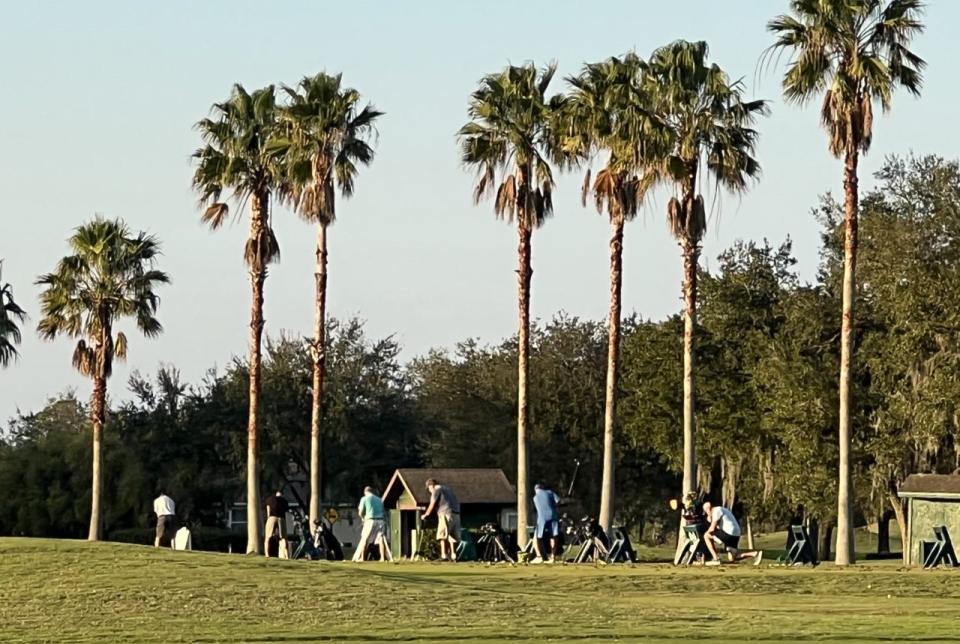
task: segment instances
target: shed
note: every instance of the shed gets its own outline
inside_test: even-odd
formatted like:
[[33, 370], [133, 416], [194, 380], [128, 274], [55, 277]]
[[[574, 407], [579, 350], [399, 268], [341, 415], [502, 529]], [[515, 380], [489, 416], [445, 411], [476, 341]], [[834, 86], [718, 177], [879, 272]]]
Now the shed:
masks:
[[942, 525], [946, 526], [955, 544], [960, 537], [960, 475], [911, 474], [899, 488], [899, 496], [907, 501], [907, 538], [909, 547], [905, 547], [906, 555], [906, 565], [922, 565], [921, 542], [934, 539], [933, 527]]
[[426, 488], [426, 481], [432, 478], [453, 491], [461, 505], [461, 528], [466, 529], [475, 529], [489, 522], [499, 523], [506, 530], [516, 529], [516, 490], [501, 469], [459, 468], [402, 468], [395, 471], [382, 496], [385, 508], [389, 513], [392, 549], [395, 557], [411, 557], [415, 551], [416, 545], [415, 533], [421, 528], [421, 513], [429, 503], [430, 495]]

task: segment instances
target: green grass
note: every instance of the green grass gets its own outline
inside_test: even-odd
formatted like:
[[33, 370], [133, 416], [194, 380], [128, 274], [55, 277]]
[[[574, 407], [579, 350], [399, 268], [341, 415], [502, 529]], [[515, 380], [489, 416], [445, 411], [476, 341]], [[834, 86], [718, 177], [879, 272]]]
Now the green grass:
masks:
[[861, 565], [845, 570], [826, 565], [813, 569], [724, 565], [719, 568], [677, 569], [667, 565], [607, 566], [501, 566], [419, 563], [369, 564], [281, 561], [235, 555], [163, 551], [133, 545], [26, 539], [0, 539], [0, 641], [143, 642], [333, 641], [338, 642], [592, 642], [658, 640], [815, 640], [960, 641], [960, 571], [900, 571], [896, 564]]

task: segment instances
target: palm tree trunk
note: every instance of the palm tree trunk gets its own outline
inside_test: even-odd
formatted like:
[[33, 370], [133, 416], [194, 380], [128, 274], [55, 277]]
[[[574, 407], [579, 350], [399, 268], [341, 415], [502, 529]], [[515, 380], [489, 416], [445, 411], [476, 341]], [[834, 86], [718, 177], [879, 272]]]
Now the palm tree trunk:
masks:
[[[103, 376], [95, 376], [91, 401], [91, 414], [93, 443], [92, 448], [92, 477], [91, 500], [91, 512], [88, 536], [88, 541], [97, 541], [101, 540], [102, 518], [101, 508], [103, 479], [102, 464], [102, 453], [103, 431], [105, 416], [106, 380]], [[101, 343], [98, 354], [103, 353], [103, 347]]]
[[683, 490], [684, 496], [697, 490], [697, 470], [695, 446], [695, 383], [694, 379], [695, 365], [695, 342], [697, 271], [699, 252], [699, 245], [689, 240], [683, 240], [681, 244], [682, 248], [684, 279], [683, 283], [684, 305], [684, 341], [683, 345], [684, 357], [683, 402]]
[[610, 242], [610, 306], [608, 316], [608, 345], [604, 426], [604, 443], [601, 499], [599, 519], [600, 524], [607, 533], [611, 534], [615, 503], [615, 431], [621, 324], [622, 253], [623, 243], [624, 221], [622, 217], [615, 217], [612, 223], [613, 230]]
[[327, 224], [318, 224], [317, 243], [315, 255], [315, 317], [314, 338], [311, 348], [313, 365], [311, 426], [310, 487], [311, 491], [309, 513], [311, 526], [320, 516], [320, 506], [322, 495], [322, 442], [321, 427], [323, 392], [325, 373], [325, 319], [327, 276]]
[[531, 260], [531, 244], [532, 230], [522, 217], [518, 226], [519, 235], [518, 258], [518, 290], [519, 312], [518, 349], [518, 403], [517, 426], [517, 506], [518, 544], [521, 548], [525, 546], [527, 541], [528, 509], [528, 466], [527, 445], [529, 352], [530, 348], [529, 332], [530, 320], [529, 312], [530, 304], [530, 287], [532, 275]]
[[[249, 348], [249, 402], [247, 436], [247, 529], [248, 535], [247, 554], [261, 553], [262, 545], [260, 518], [260, 500], [258, 454], [258, 404], [260, 392], [261, 364], [261, 347], [264, 322], [263, 315], [264, 285], [267, 274], [265, 263], [258, 257], [251, 265], [250, 276], [252, 291]], [[268, 199], [263, 196], [254, 195], [251, 205], [251, 239], [260, 241], [264, 239], [268, 213]]]
[[836, 555], [836, 565], [847, 565], [855, 563], [853, 515], [853, 499], [851, 461], [850, 395], [855, 294], [855, 274], [858, 239], [858, 152], [851, 139], [847, 145], [844, 173], [845, 209], [844, 229], [845, 233], [844, 250], [844, 269], [842, 299], [841, 353], [839, 391], [839, 475]]

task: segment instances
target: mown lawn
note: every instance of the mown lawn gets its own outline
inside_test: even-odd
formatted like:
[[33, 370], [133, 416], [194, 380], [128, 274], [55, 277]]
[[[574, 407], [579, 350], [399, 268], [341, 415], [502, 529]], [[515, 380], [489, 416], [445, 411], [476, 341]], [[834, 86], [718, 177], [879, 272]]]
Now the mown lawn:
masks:
[[960, 571], [900, 571], [896, 564], [862, 565], [844, 571], [824, 564], [815, 570], [727, 565], [720, 568], [676, 569], [669, 565], [605, 566], [490, 566], [479, 564], [396, 563], [363, 565], [271, 560], [235, 555], [157, 551], [144, 546], [29, 539], [0, 539], [0, 641], [49, 642], [323, 642], [593, 642], [659, 640], [707, 640], [960, 641]]

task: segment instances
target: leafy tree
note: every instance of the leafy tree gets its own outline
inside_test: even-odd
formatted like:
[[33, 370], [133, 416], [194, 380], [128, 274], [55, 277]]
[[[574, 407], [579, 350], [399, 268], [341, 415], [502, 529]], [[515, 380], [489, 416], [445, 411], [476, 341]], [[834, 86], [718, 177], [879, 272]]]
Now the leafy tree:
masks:
[[88, 540], [100, 540], [102, 527], [101, 508], [103, 478], [102, 469], [102, 448], [108, 378], [112, 375], [113, 359], [125, 360], [127, 353], [127, 339], [123, 331], [114, 333], [115, 324], [124, 318], [133, 318], [138, 329], [147, 337], [156, 337], [163, 329], [155, 316], [159, 300], [154, 290], [159, 285], [170, 282], [167, 274], [154, 268], [159, 249], [157, 239], [142, 232], [135, 236], [121, 220], [107, 220], [99, 217], [77, 229], [69, 241], [73, 253], [60, 260], [54, 272], [41, 276], [36, 283], [45, 288], [41, 296], [42, 318], [38, 325], [39, 334], [48, 341], [64, 335], [78, 340], [73, 356], [73, 367], [93, 381], [90, 414], [93, 428], [92, 477], [92, 500]]
[[[518, 256], [518, 293], [519, 307], [517, 423], [517, 462], [518, 524], [527, 526], [529, 485], [527, 448], [529, 355], [530, 351], [529, 320], [532, 233], [552, 212], [552, 193], [554, 182], [549, 160], [551, 156], [550, 125], [562, 99], [558, 97], [547, 98], [546, 92], [557, 68], [552, 64], [539, 71], [532, 63], [524, 66], [509, 66], [501, 72], [485, 76], [471, 96], [468, 112], [470, 121], [459, 130], [463, 164], [477, 170], [478, 181], [474, 191], [475, 202], [496, 190], [494, 210], [497, 217], [516, 222], [519, 237]], [[519, 530], [521, 546], [526, 543], [526, 530]]]
[[[0, 366], [5, 367], [18, 356], [16, 346], [21, 342], [21, 333], [18, 323], [23, 323], [26, 317], [26, 312], [18, 305], [14, 299], [12, 288], [10, 284], [0, 282]], [[0, 262], [0, 269], [2, 269], [2, 262]], [[2, 271], [0, 271], [0, 278], [2, 278]]]
[[839, 426], [840, 468], [838, 498], [838, 537], [836, 563], [844, 566], [854, 562], [852, 469], [851, 464], [850, 398], [858, 231], [858, 156], [868, 151], [872, 138], [874, 101], [878, 102], [884, 112], [891, 109], [893, 91], [899, 87], [919, 96], [925, 62], [908, 48], [913, 38], [924, 29], [920, 19], [923, 3], [919, 0], [792, 0], [792, 15], [781, 15], [769, 22], [768, 28], [776, 37], [770, 53], [788, 51], [793, 57], [783, 79], [784, 96], [788, 101], [803, 104], [822, 94], [821, 121], [828, 132], [830, 153], [844, 160], [844, 266], [839, 397]]
[[296, 88], [282, 87], [290, 102], [281, 112], [281, 119], [287, 126], [286, 138], [277, 142], [277, 147], [284, 152], [288, 166], [291, 200], [302, 219], [317, 225], [315, 280], [315, 315], [314, 336], [311, 346], [312, 367], [311, 440], [310, 473], [311, 485], [309, 514], [312, 522], [319, 517], [322, 494], [321, 457], [321, 415], [325, 374], [326, 344], [327, 242], [328, 228], [336, 219], [335, 192], [338, 187], [343, 198], [352, 196], [359, 165], [370, 165], [375, 154], [369, 143], [376, 119], [384, 114], [370, 105], [360, 107], [360, 94], [354, 89], [341, 86], [341, 75], [319, 74], [302, 79]]
[[591, 193], [598, 212], [608, 214], [612, 229], [610, 241], [610, 303], [609, 307], [604, 422], [603, 471], [599, 521], [604, 530], [609, 532], [613, 522], [615, 503], [615, 452], [621, 325], [622, 262], [624, 225], [635, 217], [655, 174], [651, 167], [650, 155], [645, 155], [647, 139], [652, 128], [647, 111], [649, 101], [644, 94], [641, 76], [645, 65], [636, 55], [628, 54], [621, 59], [614, 57], [599, 63], [587, 64], [580, 75], [567, 79], [571, 88], [561, 111], [560, 154], [569, 157], [573, 165], [588, 164], [598, 154], [606, 154], [606, 163], [591, 184], [591, 169], [587, 168], [582, 189], [582, 201], [584, 208]]
[[259, 517], [258, 418], [258, 403], [260, 395], [261, 347], [263, 328], [264, 287], [268, 265], [279, 258], [279, 248], [271, 223], [271, 198], [278, 189], [283, 196], [283, 170], [282, 155], [271, 145], [277, 129], [277, 113], [274, 86], [249, 92], [237, 83], [227, 101], [212, 105], [212, 118], [206, 118], [196, 123], [205, 144], [192, 154], [196, 164], [192, 185], [200, 195], [200, 204], [205, 207], [201, 220], [213, 229], [219, 229], [227, 219], [230, 207], [222, 198], [225, 190], [229, 190], [242, 209], [250, 201], [249, 216], [250, 229], [245, 248], [244, 259], [248, 267], [252, 291], [249, 348], [249, 408], [247, 422], [247, 472], [248, 552], [259, 552], [262, 548]]
[[685, 494], [696, 489], [695, 412], [695, 339], [697, 295], [697, 267], [702, 239], [707, 223], [703, 197], [697, 190], [702, 167], [720, 188], [739, 194], [747, 188], [748, 181], [759, 176], [760, 166], [753, 156], [758, 133], [751, 127], [758, 117], [768, 112], [764, 100], [745, 101], [742, 81], [733, 81], [718, 65], [707, 63], [708, 49], [706, 42], [677, 41], [654, 51], [650, 59], [647, 84], [664, 138], [656, 179], [671, 186], [676, 194], [668, 203], [668, 224], [681, 249], [684, 267], [684, 395], [683, 399], [684, 469], [683, 490]]

